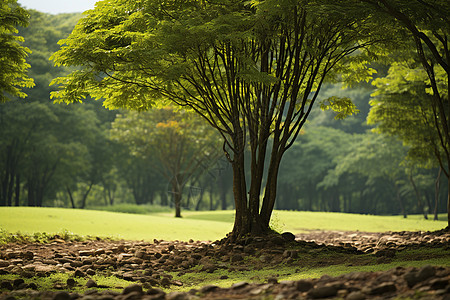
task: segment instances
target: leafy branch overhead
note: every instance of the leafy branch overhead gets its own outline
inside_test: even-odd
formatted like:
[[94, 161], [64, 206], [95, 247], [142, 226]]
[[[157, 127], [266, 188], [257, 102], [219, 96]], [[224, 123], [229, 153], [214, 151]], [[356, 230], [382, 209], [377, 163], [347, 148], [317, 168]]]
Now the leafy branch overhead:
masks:
[[350, 98], [346, 97], [342, 97], [342, 98], [334, 96], [325, 99], [320, 102], [320, 108], [323, 110], [330, 110], [330, 109], [336, 112], [335, 119], [343, 119], [347, 117], [348, 116], [359, 113], [359, 111], [356, 107], [356, 105], [352, 102]]
[[17, 35], [18, 32], [17, 27], [21, 26], [26, 27], [28, 24], [29, 15], [27, 11], [17, 5], [16, 1], [10, 0], [0, 2], [0, 71], [0, 103], [8, 101], [13, 97], [19, 97], [23, 98], [27, 96], [22, 90], [24, 88], [30, 88], [34, 86], [34, 80], [28, 77], [27, 70], [31, 67], [26, 61], [27, 56], [31, 53], [30, 49], [21, 45], [24, 41], [23, 37]]

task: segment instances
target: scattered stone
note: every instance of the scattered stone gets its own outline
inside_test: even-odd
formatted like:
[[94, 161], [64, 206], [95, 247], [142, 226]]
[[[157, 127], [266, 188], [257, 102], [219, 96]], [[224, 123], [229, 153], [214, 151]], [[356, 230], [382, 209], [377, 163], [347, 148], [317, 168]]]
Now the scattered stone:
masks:
[[72, 278], [68, 278], [66, 282], [67, 286], [70, 288], [74, 287], [76, 285], [76, 281]]
[[219, 288], [218, 286], [214, 285], [207, 285], [203, 287], [199, 290], [201, 294], [202, 292], [203, 294], [208, 293], [215, 290]]
[[313, 284], [309, 281], [305, 280], [300, 280], [296, 282], [296, 287], [298, 291], [302, 292], [306, 292], [312, 289], [313, 288]]
[[235, 289], [240, 289], [249, 285], [250, 284], [244, 281], [243, 282], [239, 282], [232, 285], [231, 288], [237, 290]]
[[295, 235], [293, 233], [289, 232], [285, 232], [281, 234], [282, 236], [285, 240], [291, 242], [289, 241], [294, 241], [295, 239]]
[[133, 285], [128, 286], [124, 288], [123, 293], [124, 295], [129, 294], [133, 292], [136, 292], [142, 295], [143, 293], [142, 286], [137, 284], [133, 284]]
[[72, 300], [72, 299], [69, 293], [64, 291], [59, 291], [61, 292], [58, 292], [54, 295], [53, 300]]
[[21, 278], [16, 278], [18, 279], [14, 279], [13, 282], [13, 287], [14, 289], [18, 289], [21, 285], [25, 283], [25, 281]]
[[350, 293], [344, 298], [347, 300], [362, 300], [366, 299], [366, 296], [362, 293], [359, 291], [355, 291]]
[[[428, 299], [450, 300], [445, 298], [450, 292], [450, 268], [427, 266], [420, 268], [398, 268], [384, 272], [346, 274], [335, 278], [326, 275], [318, 279], [295, 281], [278, 281], [275, 276], [268, 279], [268, 284], [241, 282], [227, 288], [221, 288], [210, 286], [184, 293], [166, 294], [154, 287], [183, 286], [185, 276], [175, 281], [167, 272], [174, 272], [180, 276], [193, 272], [215, 272], [219, 269], [238, 271], [258, 270], [269, 264], [275, 266], [281, 263], [298, 264], [296, 273], [301, 271], [303, 254], [311, 255], [336, 252], [356, 254], [369, 253], [381, 261], [389, 261], [398, 252], [407, 247], [433, 247], [437, 245], [449, 250], [450, 235], [446, 232], [421, 234], [408, 232], [398, 233], [380, 233], [312, 232], [300, 242], [298, 234], [296, 242], [290, 233], [265, 237], [247, 237], [234, 243], [225, 240], [212, 243], [200, 242], [158, 241], [154, 243], [119, 241], [115, 242], [103, 241], [70, 242], [39, 245], [26, 244], [22, 246], [0, 246], [0, 274], [18, 274], [20, 280], [5, 280], [1, 282], [0, 300], [12, 295], [22, 299], [32, 298], [49, 300], [56, 297], [57, 292], [37, 291], [38, 287], [35, 283], [25, 284], [22, 278], [44, 277], [56, 272], [70, 272], [71, 276], [66, 282], [56, 284], [54, 289], [68, 290], [77, 285], [76, 278], [97, 275], [115, 276], [138, 283], [140, 290], [131, 290], [127, 286], [120, 295], [103, 292], [91, 289], [82, 296], [70, 293], [71, 299], [80, 298], [84, 300], [181, 299], [228, 299], [232, 298], [243, 299], [247, 296], [256, 299], [264, 298], [277, 299], [317, 298], [327, 297], [352, 300], [384, 298], [411, 298], [417, 293]], [[91, 278], [86, 286], [100, 289], [112, 287], [98, 286]], [[35, 293], [36, 297], [26, 297], [27, 293]], [[218, 276], [221, 279], [229, 279], [226, 275]], [[326, 265], [328, 261], [322, 261], [318, 265]], [[247, 263], [246, 257], [250, 257], [251, 264]], [[148, 292], [143, 296], [142, 287]], [[311, 237], [316, 237], [314, 242], [310, 242]], [[256, 282], [263, 280], [255, 277]]]
[[7, 290], [11, 290], [9, 291], [13, 290], [13, 286], [11, 282], [4, 280], [6, 281], [1, 281], [0, 284], [0, 290], [2, 289]]
[[230, 259], [231, 263], [233, 263], [243, 261], [244, 258], [242, 254], [236, 254], [232, 255]]
[[89, 279], [86, 284], [86, 287], [89, 288], [97, 287], [98, 286], [96, 282], [92, 279]]
[[167, 294], [166, 297], [167, 300], [188, 300], [190, 299], [188, 294], [179, 292], [174, 292]]
[[371, 289], [370, 290], [369, 294], [372, 295], [379, 295], [391, 292], [395, 292], [397, 289], [394, 283], [390, 283], [386, 282], [387, 283], [383, 283]]
[[74, 273], [74, 276], [77, 277], [86, 277], [86, 274], [82, 271], [80, 269], [76, 269]]

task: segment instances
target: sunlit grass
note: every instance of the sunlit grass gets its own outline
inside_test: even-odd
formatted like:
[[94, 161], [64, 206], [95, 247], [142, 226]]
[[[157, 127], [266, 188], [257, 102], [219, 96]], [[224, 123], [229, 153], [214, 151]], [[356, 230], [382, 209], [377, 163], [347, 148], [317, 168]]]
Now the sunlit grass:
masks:
[[[309, 230], [331, 230], [354, 231], [379, 232], [392, 231], [434, 231], [442, 229], [447, 226], [447, 222], [443, 220], [434, 221], [429, 219], [425, 220], [422, 215], [411, 215], [406, 218], [402, 216], [380, 216], [356, 214], [296, 211], [274, 211], [272, 215], [272, 225], [276, 231], [289, 231], [294, 233]], [[185, 212], [183, 216], [187, 219], [210, 220], [225, 222], [232, 222], [234, 218], [234, 211], [211, 211], [209, 212]]]
[[90, 236], [109, 237], [117, 239], [136, 240], [146, 240], [150, 241], [154, 239], [175, 240], [214, 240], [224, 237], [232, 228], [232, 224], [223, 222], [207, 221], [191, 219], [168, 217], [157, 215], [142, 215], [86, 210], [54, 208], [8, 207], [0, 207], [0, 228], [8, 232], [20, 232], [30, 234], [38, 232], [54, 233], [69, 232], [83, 236]]
[[[213, 241], [222, 238], [232, 230], [234, 215], [234, 211], [207, 211], [197, 212], [183, 211], [183, 218], [174, 218], [172, 213], [134, 214], [87, 210], [54, 208], [12, 207], [0, 207], [0, 229], [11, 233], [20, 232], [26, 234], [44, 233], [55, 234], [63, 232], [83, 236], [95, 236], [131, 240], [146, 240], [150, 241], [154, 239], [175, 240], [209, 240]], [[420, 216], [410, 216], [405, 219], [401, 216], [379, 216], [352, 214], [317, 212], [275, 211], [272, 217], [271, 226], [278, 232], [288, 231], [297, 233], [308, 230], [353, 230], [373, 232], [396, 231], [434, 231], [447, 227], [447, 221], [439, 221], [425, 220]]]

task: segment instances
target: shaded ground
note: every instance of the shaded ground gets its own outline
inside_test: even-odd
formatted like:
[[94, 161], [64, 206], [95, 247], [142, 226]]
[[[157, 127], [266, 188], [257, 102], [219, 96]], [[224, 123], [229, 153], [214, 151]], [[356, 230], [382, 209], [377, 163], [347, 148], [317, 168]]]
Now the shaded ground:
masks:
[[[102, 240], [79, 242], [65, 241], [56, 237], [49, 244], [0, 244], [0, 299], [166, 299], [318, 299], [327, 298], [356, 299], [384, 299], [388, 298], [421, 299], [450, 299], [450, 234], [446, 232], [399, 232], [395, 233], [331, 232], [312, 231], [297, 235], [285, 234], [268, 238], [248, 238], [237, 244], [227, 244], [226, 240], [211, 243], [205, 242], [156, 241], [152, 242], [108, 241]], [[320, 278], [295, 281], [278, 281], [279, 269], [290, 267], [296, 272], [308, 268], [333, 265], [359, 266], [390, 262], [403, 253], [413, 253], [415, 260], [434, 258], [442, 258], [446, 263], [442, 266], [426, 266], [421, 268], [401, 267], [382, 272], [362, 272], [346, 274], [336, 277], [324, 276]], [[228, 279], [227, 273], [238, 272], [259, 274], [259, 270], [268, 270], [267, 277], [236, 283], [227, 289], [210, 284], [188, 292], [167, 292], [179, 287], [191, 285], [195, 274], [215, 274], [224, 280]], [[63, 280], [44, 280], [58, 274], [67, 274]], [[121, 279], [116, 282], [109, 280], [105, 285], [98, 280], [102, 277]], [[426, 257], [420, 257], [420, 253], [427, 253]], [[437, 251], [422, 251], [433, 248]], [[404, 254], [401, 259], [409, 259]]]

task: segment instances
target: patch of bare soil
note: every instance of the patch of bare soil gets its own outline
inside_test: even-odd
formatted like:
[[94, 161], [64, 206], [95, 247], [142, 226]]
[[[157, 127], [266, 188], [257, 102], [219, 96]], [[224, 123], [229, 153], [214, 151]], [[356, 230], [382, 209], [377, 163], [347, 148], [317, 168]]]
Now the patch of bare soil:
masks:
[[[187, 284], [181, 280], [175, 280], [169, 273], [185, 274], [191, 272], [204, 272], [213, 273], [219, 269], [247, 271], [270, 267], [275, 271], [278, 264], [292, 264], [312, 266], [342, 263], [342, 259], [351, 259], [352, 265], [365, 264], [375, 256], [379, 262], [387, 262], [399, 252], [407, 248], [438, 247], [450, 253], [450, 232], [398, 232], [376, 233], [350, 232], [326, 232], [314, 231], [296, 235], [288, 233], [266, 237], [251, 237], [232, 244], [226, 240], [211, 242], [156, 241], [152, 242], [108, 241], [67, 242], [57, 238], [47, 244], [8, 244], [0, 246], [0, 274], [20, 275], [18, 279], [0, 281], [0, 299], [53, 299], [57, 300], [74, 299], [112, 299], [155, 299], [172, 300], [195, 299], [316, 299], [335, 298], [352, 300], [401, 298], [420, 299], [441, 299], [450, 300], [450, 266], [426, 266], [420, 269], [399, 267], [385, 272], [362, 272], [346, 274], [338, 277], [324, 276], [316, 279], [280, 282], [274, 277], [261, 284], [239, 282], [228, 288], [207, 286], [184, 293], [178, 292], [166, 293], [160, 289]], [[115, 276], [130, 282], [129, 286], [101, 286], [91, 279], [86, 284], [87, 291], [82, 295], [71, 291], [80, 278], [90, 278], [96, 274], [106, 276]], [[55, 284], [51, 291], [43, 291], [38, 282], [25, 283], [22, 278], [34, 278], [45, 277], [57, 272], [69, 273], [70, 277], [66, 283]], [[327, 253], [327, 260], [315, 260], [319, 253]], [[123, 292], [99, 291], [100, 288], [115, 290], [119, 289]], [[250, 258], [253, 265], [247, 264]]]

